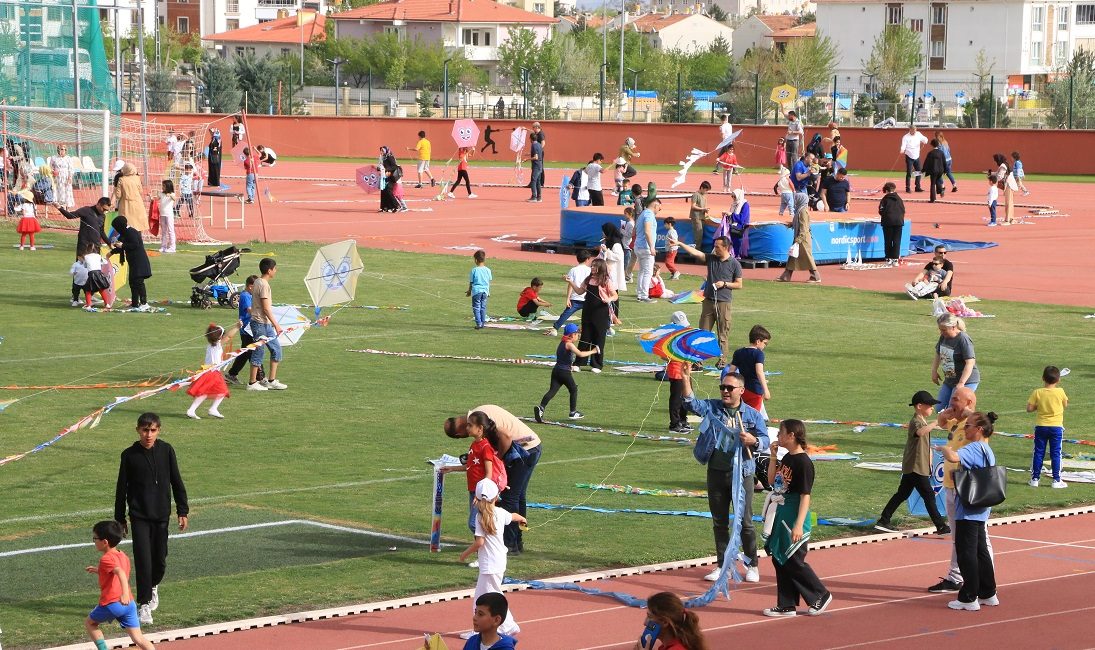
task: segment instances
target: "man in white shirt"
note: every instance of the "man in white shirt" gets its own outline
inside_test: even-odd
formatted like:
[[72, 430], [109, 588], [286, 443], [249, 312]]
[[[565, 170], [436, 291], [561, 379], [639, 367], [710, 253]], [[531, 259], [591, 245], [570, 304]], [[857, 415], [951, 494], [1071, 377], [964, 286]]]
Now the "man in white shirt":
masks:
[[[720, 143], [730, 137], [733, 133], [733, 125], [729, 122], [730, 116], [729, 114], [722, 114], [722, 122], [719, 127], [720, 135]], [[712, 173], [720, 173], [720, 168], [717, 161]], [[723, 147], [719, 149], [718, 154], [720, 156], [726, 151], [728, 147]]]
[[799, 159], [798, 147], [804, 135], [804, 131], [801, 123], [798, 119], [796, 112], [792, 110], [786, 113], [787, 125], [787, 130], [785, 136], [785, 153], [786, 159], [785, 166], [791, 169]]
[[905, 192], [910, 193], [910, 179], [915, 175], [915, 192], [922, 192], [921, 183], [921, 173], [920, 152], [922, 145], [927, 144], [928, 140], [923, 134], [919, 133], [915, 125], [910, 123], [909, 130], [902, 138], [900, 152], [905, 156], [906, 168]]

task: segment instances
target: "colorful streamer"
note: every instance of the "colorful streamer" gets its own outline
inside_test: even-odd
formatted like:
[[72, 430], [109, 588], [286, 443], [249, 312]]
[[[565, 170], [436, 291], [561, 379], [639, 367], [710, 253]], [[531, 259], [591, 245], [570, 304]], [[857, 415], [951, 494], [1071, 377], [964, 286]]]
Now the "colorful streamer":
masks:
[[[541, 424], [556, 426], [589, 432], [602, 433], [617, 436], [649, 440], [661, 442], [674, 442], [683, 445], [693, 445], [694, 441], [688, 437], [666, 436], [645, 434], [634, 432], [627, 432], [599, 427], [575, 424], [571, 422], [564, 422], [545, 420]], [[534, 418], [524, 417], [519, 417], [519, 419], [528, 422], [535, 422]]]
[[96, 389], [109, 389], [133, 387], [154, 387], [163, 385], [170, 382], [175, 375], [173, 374], [161, 375], [146, 379], [132, 381], [89, 384], [43, 385], [16, 385], [0, 386], [0, 390], [73, 390]]
[[380, 350], [365, 348], [367, 349], [352, 349], [347, 351], [399, 357], [416, 358], [443, 359], [517, 364], [521, 365], [554, 366], [554, 362], [532, 360], [520, 358], [500, 358], [476, 356], [452, 355], [441, 354], [398, 352]]
[[[681, 510], [627, 509], [618, 509], [600, 508], [589, 506], [572, 506], [560, 504], [528, 503], [526, 507], [547, 510], [576, 510], [604, 514], [632, 514], [666, 516], [680, 516], [712, 519], [710, 511]], [[872, 524], [875, 520], [869, 519], [838, 517], [830, 517], [828, 518], [817, 518], [814, 524], [826, 526], [864, 526]], [[752, 518], [752, 522], [763, 522], [763, 517], [756, 513]]]

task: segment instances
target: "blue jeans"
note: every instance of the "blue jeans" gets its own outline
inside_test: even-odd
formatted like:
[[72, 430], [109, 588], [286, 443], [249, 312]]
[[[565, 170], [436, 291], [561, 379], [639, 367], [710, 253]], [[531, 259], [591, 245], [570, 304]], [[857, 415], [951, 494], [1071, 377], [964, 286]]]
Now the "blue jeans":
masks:
[[268, 324], [261, 324], [252, 320], [250, 325], [253, 338], [257, 340], [262, 337], [268, 337], [267, 345], [256, 347], [250, 354], [250, 362], [252, 366], [262, 367], [266, 348], [269, 348], [272, 360], [276, 362], [280, 362], [282, 358], [282, 349], [275, 330], [273, 326]]
[[[508, 489], [502, 492], [499, 499], [499, 505], [507, 511], [525, 516], [527, 505], [526, 494], [529, 481], [542, 453], [542, 444], [528, 450], [528, 459], [520, 458], [518, 454], [513, 453], [509, 454], [503, 459], [507, 472], [509, 484]], [[517, 522], [512, 522], [504, 528], [503, 535], [504, 542], [509, 549], [519, 548], [523, 545], [522, 532]]]
[[945, 161], [945, 174], [950, 181], [953, 187], [956, 187], [956, 180], [952, 172], [952, 161]]
[[484, 327], [487, 321], [487, 304], [488, 294], [484, 292], [472, 294], [472, 310], [476, 325], [479, 328]]
[[1060, 481], [1060, 474], [1062, 454], [1061, 454], [1063, 434], [1063, 427], [1051, 426], [1035, 426], [1034, 435], [1034, 447], [1031, 479], [1040, 479], [1047, 442], [1050, 449], [1050, 456], [1053, 478], [1055, 482]]
[[254, 201], [256, 190], [256, 175], [253, 173], [246, 175], [246, 193], [248, 201]]
[[571, 316], [582, 309], [584, 305], [584, 301], [571, 300], [571, 306], [566, 308], [553, 325], [553, 329], [560, 330]]
[[[940, 403], [940, 408], [946, 408], [949, 403], [955, 387], [944, 383], [940, 387], [937, 397]], [[971, 391], [976, 392], [979, 382], [975, 383], [967, 383], [966, 385]]]
[[993, 201], [988, 207], [989, 209], [989, 213], [990, 219], [989, 223], [995, 224], [997, 215], [996, 216], [997, 202]]
[[786, 208], [790, 213], [794, 217], [794, 197], [792, 192], [781, 192], [780, 197], [780, 202], [779, 215], [782, 216]]
[[848, 212], [848, 208], [846, 204], [842, 206], [838, 207], [831, 207], [830, 205], [830, 212], [837, 212], [839, 213]]
[[469, 510], [468, 527], [474, 536], [477, 514], [478, 516], [478, 511], [475, 505], [475, 492], [469, 492]]

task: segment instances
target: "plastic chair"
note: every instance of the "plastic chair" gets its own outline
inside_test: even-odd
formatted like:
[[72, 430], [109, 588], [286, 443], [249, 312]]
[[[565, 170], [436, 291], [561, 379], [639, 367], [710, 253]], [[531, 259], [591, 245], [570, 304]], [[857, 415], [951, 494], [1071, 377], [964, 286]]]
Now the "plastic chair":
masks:
[[82, 164], [83, 170], [90, 182], [94, 184], [101, 183], [103, 170], [98, 169], [91, 157], [85, 155], [82, 159]]
[[36, 171], [46, 164], [45, 159], [40, 156], [36, 156], [34, 159], [34, 166]]
[[68, 161], [72, 170], [73, 176], [73, 185], [76, 187], [82, 187], [87, 184], [86, 173], [79, 157], [75, 156], [69, 156]]

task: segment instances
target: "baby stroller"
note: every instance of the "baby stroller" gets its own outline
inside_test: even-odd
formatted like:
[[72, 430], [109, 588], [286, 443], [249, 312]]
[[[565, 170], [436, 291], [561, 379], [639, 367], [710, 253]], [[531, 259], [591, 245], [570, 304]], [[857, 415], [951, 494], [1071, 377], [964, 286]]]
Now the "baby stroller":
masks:
[[199, 284], [192, 289], [191, 300], [192, 307], [210, 309], [215, 299], [220, 306], [238, 307], [241, 285], [234, 284], [228, 278], [237, 271], [240, 264], [240, 257], [243, 252], [251, 252], [248, 248], [238, 249], [234, 246], [219, 251], [211, 255], [207, 255], [203, 264], [189, 270], [191, 280]]

